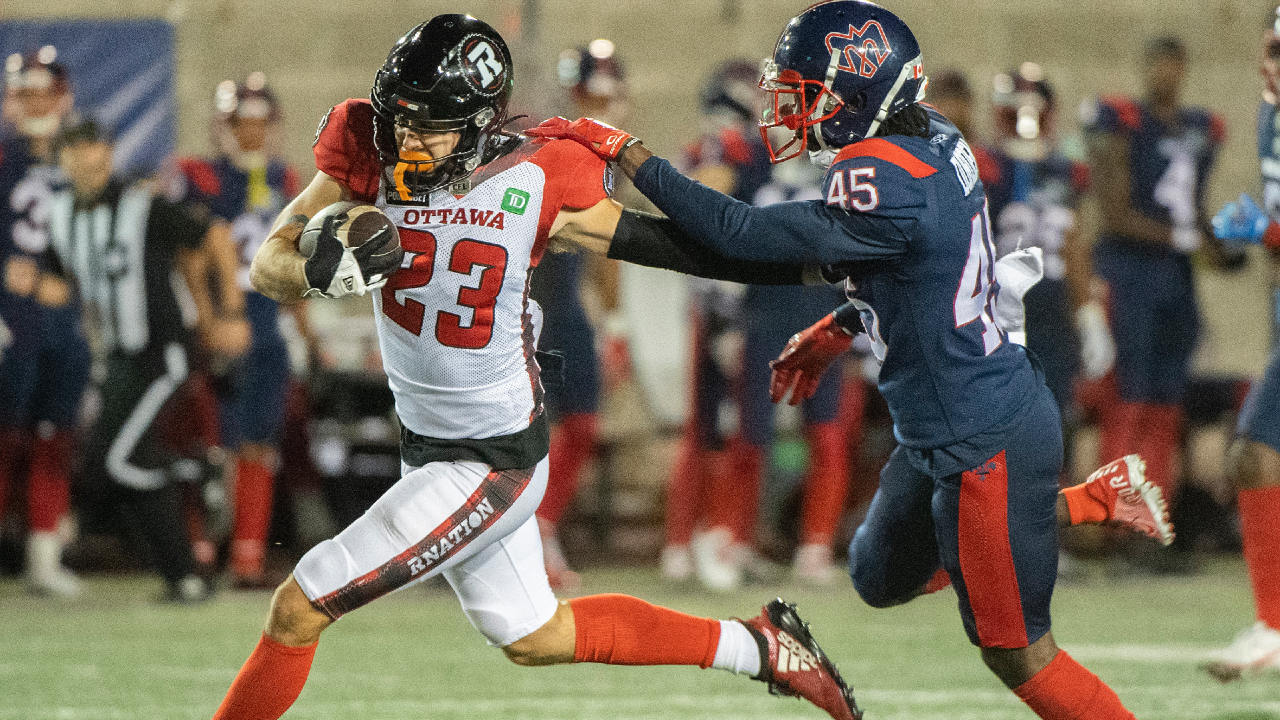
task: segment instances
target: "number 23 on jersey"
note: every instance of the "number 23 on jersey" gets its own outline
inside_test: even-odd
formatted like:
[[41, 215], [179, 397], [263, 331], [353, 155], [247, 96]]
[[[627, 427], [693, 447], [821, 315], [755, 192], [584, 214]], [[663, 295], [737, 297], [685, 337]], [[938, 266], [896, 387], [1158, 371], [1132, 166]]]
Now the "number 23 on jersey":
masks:
[[[478, 287], [463, 285], [458, 292], [456, 304], [474, 311], [470, 324], [464, 326], [463, 315], [445, 310], [436, 311], [434, 333], [438, 342], [445, 346], [466, 349], [480, 349], [488, 345], [492, 336], [495, 304], [503, 285], [507, 260], [507, 250], [501, 246], [465, 238], [454, 244], [449, 254], [448, 271], [469, 277], [476, 266], [481, 266]], [[396, 291], [411, 290], [429, 285], [434, 277], [437, 240], [433, 233], [400, 227], [401, 244], [407, 252], [413, 254], [409, 265], [394, 273], [382, 289], [382, 308], [385, 315], [413, 335], [421, 335], [426, 315], [424, 303], [407, 296], [401, 302], [396, 299]]]

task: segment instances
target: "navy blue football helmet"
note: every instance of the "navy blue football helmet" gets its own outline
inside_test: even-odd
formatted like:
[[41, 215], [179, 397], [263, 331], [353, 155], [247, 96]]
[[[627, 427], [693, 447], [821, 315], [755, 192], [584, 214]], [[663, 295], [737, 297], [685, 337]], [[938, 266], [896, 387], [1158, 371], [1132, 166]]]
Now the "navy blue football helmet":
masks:
[[[781, 162], [805, 151], [833, 150], [873, 136], [887, 117], [923, 98], [925, 84], [920, 47], [907, 25], [892, 12], [865, 0], [829, 0], [818, 3], [792, 19], [780, 35], [771, 60], [767, 60], [760, 87], [770, 94], [760, 126], [773, 162]], [[773, 127], [789, 130], [785, 144], [775, 148], [768, 133]]]

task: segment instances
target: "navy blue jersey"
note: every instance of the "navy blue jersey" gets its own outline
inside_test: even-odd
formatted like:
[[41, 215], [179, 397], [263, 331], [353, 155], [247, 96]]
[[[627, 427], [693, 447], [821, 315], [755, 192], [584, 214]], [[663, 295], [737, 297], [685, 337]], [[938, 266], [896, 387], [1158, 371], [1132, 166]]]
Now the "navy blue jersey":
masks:
[[993, 319], [998, 287], [994, 279], [995, 252], [973, 152], [950, 121], [930, 109], [930, 138], [896, 136], [869, 139], [843, 148], [826, 174], [823, 200], [784, 203], [758, 208], [734, 201], [681, 176], [657, 157], [646, 162], [636, 174], [636, 186], [691, 236], [726, 257], [760, 261], [817, 263], [848, 277], [847, 290], [883, 363], [878, 384], [895, 422], [895, 434], [900, 443], [916, 450], [948, 449], [943, 455], [924, 459], [933, 473], [955, 472], [981, 463], [999, 443], [998, 433], [1011, 426], [1041, 383], [1024, 350], [1008, 341]]
[[237, 246], [241, 264], [238, 280], [243, 290], [254, 291], [248, 276], [248, 269], [258, 249], [268, 236], [275, 219], [283, 208], [299, 191], [298, 177], [291, 167], [278, 160], [269, 160], [265, 166], [255, 171], [243, 170], [225, 156], [209, 160], [185, 158], [179, 162], [186, 184], [185, 202], [208, 208], [212, 216], [231, 224], [232, 237]]
[[1056, 153], [1035, 161], [1017, 160], [999, 148], [974, 148], [979, 160], [979, 173], [988, 198], [990, 216], [993, 223], [998, 256], [1002, 256], [1018, 248], [1040, 247], [1043, 251], [1045, 279], [1060, 280], [1065, 277], [1065, 263], [1061, 254], [1065, 233], [1075, 225], [1075, 213], [1082, 195], [1088, 188], [1089, 176], [1087, 166]]
[[48, 226], [49, 204], [61, 175], [52, 165], [41, 164], [30, 152], [26, 138], [13, 137], [0, 144], [0, 264], [14, 254], [28, 255], [43, 266], [49, 247]]
[[1085, 106], [1081, 114], [1088, 131], [1119, 135], [1129, 142], [1130, 203], [1133, 208], [1147, 217], [1179, 227], [1195, 227], [1204, 221], [1200, 213], [1208, 176], [1225, 137], [1225, 125], [1219, 116], [1201, 108], [1181, 108], [1177, 126], [1168, 126], [1141, 103], [1122, 97], [1105, 97]]

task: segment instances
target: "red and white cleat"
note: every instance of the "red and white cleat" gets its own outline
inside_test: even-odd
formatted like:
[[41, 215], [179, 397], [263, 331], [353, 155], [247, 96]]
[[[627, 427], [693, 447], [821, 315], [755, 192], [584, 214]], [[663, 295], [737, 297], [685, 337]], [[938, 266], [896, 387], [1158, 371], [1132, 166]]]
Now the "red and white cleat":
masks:
[[1137, 454], [1130, 454], [1101, 467], [1086, 479], [1085, 483], [1088, 494], [1108, 506], [1108, 523], [1129, 528], [1159, 541], [1167, 547], [1174, 541], [1175, 533], [1161, 488], [1145, 480], [1145, 462]]
[[756, 639], [761, 655], [761, 672], [752, 678], [767, 683], [771, 694], [806, 699], [827, 712], [837, 720], [860, 720], [863, 714], [857, 705], [850, 687], [843, 681], [837, 668], [824, 654], [810, 633], [807, 624], [800, 619], [793, 604], [785, 602], [779, 598], [772, 601], [762, 608], [761, 615], [742, 622]]

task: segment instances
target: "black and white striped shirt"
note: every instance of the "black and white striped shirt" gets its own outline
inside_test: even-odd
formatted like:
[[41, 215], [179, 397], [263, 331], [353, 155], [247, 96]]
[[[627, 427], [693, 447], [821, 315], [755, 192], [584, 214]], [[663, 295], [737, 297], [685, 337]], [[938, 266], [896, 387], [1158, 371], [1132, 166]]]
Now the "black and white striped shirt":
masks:
[[125, 185], [113, 179], [103, 193], [92, 203], [78, 202], [69, 189], [56, 194], [51, 204], [50, 239], [65, 274], [76, 279], [84, 302], [96, 310], [105, 351], [132, 354], [184, 339], [191, 314], [188, 291], [174, 269], [174, 259], [179, 249], [200, 247], [210, 222], [158, 196], [144, 184]]

